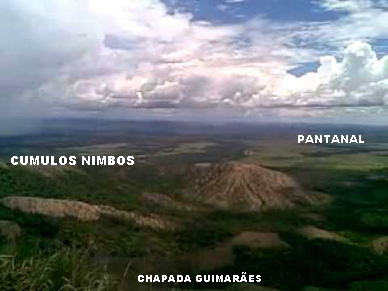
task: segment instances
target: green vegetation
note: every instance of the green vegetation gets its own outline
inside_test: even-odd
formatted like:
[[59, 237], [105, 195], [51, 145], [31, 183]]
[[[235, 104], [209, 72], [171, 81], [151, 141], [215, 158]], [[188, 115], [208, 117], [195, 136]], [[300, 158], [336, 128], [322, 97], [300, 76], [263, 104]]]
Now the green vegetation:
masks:
[[[259, 251], [241, 247], [235, 248], [235, 252], [236, 260], [233, 266], [227, 266], [212, 273], [215, 274], [240, 274], [245, 271], [248, 274], [260, 274], [263, 279], [262, 284], [283, 290], [300, 290], [306, 286], [315, 286], [325, 288], [342, 289], [347, 289], [352, 282], [385, 278], [388, 265], [388, 261], [372, 253], [366, 249], [333, 241], [317, 240], [310, 241], [298, 237], [294, 237], [288, 241], [292, 244], [291, 249], [283, 251]], [[194, 283], [185, 287], [199, 288], [212, 288], [212, 283], [206, 284], [202, 283], [200, 284]]]
[[[252, 131], [247, 134], [204, 133], [200, 132], [184, 137], [176, 133], [166, 136], [158, 133], [153, 136], [133, 135], [131, 142], [121, 130], [116, 143], [107, 144], [104, 138], [84, 136], [84, 132], [61, 139], [48, 136], [37, 138], [24, 149], [20, 144], [17, 148], [18, 154], [29, 154], [38, 151], [56, 154], [139, 154], [146, 158], [132, 167], [77, 167], [58, 172], [48, 170], [0, 165], [0, 198], [15, 195], [79, 200], [94, 204], [106, 204], [120, 209], [168, 215], [181, 220], [185, 227], [175, 232], [166, 232], [137, 227], [133, 223], [105, 218], [93, 223], [65, 219], [61, 220], [23, 213], [0, 206], [0, 220], [14, 221], [22, 228], [22, 235], [15, 242], [0, 238], [0, 290], [91, 290], [117, 290], [114, 278], [122, 276], [126, 268], [117, 264], [107, 271], [94, 268], [100, 258], [130, 260], [137, 266], [147, 264], [157, 272], [162, 267], [154, 265], [155, 258], [160, 258], [163, 270], [204, 248], [212, 250], [242, 231], [277, 232], [291, 248], [275, 251], [257, 250], [239, 247], [234, 249], [235, 264], [221, 267], [212, 273], [235, 274], [262, 274], [263, 285], [284, 290], [301, 290], [308, 286], [310, 290], [387, 290], [388, 257], [374, 254], [371, 245], [374, 239], [388, 235], [388, 158], [386, 154], [388, 137], [378, 138], [362, 147], [345, 147], [297, 145], [293, 137], [259, 137]], [[335, 198], [331, 204], [322, 208], [308, 210], [322, 216], [322, 220], [304, 218], [295, 210], [265, 213], [241, 213], [226, 211], [187, 213], [144, 203], [140, 195], [145, 192], [163, 193], [179, 199], [187, 181], [184, 172], [194, 163], [231, 161], [236, 160], [258, 163], [286, 173], [294, 177], [305, 189], [330, 194]], [[350, 240], [349, 244], [324, 240], [307, 240], [296, 234], [294, 230], [309, 224], [341, 234]], [[226, 285], [207, 285], [202, 283], [180, 286], [199, 289], [230, 287]], [[7, 156], [13, 154], [14, 149], [12, 143], [3, 150]], [[116, 274], [113, 279], [108, 273]]]
[[368, 226], [380, 229], [388, 229], [388, 211], [384, 210], [385, 211], [374, 211], [376, 212], [370, 211], [366, 211], [361, 214], [361, 222]]
[[54, 198], [80, 200], [94, 204], [108, 204], [123, 209], [135, 209], [138, 205], [138, 198], [144, 192], [168, 193], [172, 195], [178, 192], [182, 187], [183, 180], [181, 174], [169, 174], [161, 173], [153, 167], [140, 164], [139, 166], [127, 167], [123, 168], [119, 166], [115, 167], [86, 167], [88, 166], [68, 170], [62, 173], [40, 172], [33, 169], [27, 169], [21, 166], [16, 166], [0, 167], [0, 197], [13, 196], [33, 196], [47, 198]]
[[9, 291], [55, 291], [59, 290], [68, 291], [103, 291], [114, 290], [114, 280], [107, 274], [94, 269], [89, 262], [89, 258], [87, 253], [80, 253], [77, 251], [64, 249], [49, 255], [39, 255], [26, 259], [21, 259], [11, 256], [0, 256], [0, 290]]

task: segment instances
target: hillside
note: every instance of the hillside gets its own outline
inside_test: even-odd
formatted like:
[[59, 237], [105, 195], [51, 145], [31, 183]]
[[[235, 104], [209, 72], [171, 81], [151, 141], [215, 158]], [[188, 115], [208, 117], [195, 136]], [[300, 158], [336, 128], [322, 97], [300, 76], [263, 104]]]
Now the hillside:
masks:
[[296, 206], [311, 205], [318, 204], [327, 200], [327, 196], [322, 194], [310, 193], [303, 191], [294, 179], [280, 172], [274, 171], [255, 164], [246, 164], [234, 162], [220, 164], [198, 164], [191, 172], [191, 187], [189, 191], [195, 192], [195, 199], [218, 207], [228, 209], [232, 208], [242, 210], [255, 210], [288, 209]]

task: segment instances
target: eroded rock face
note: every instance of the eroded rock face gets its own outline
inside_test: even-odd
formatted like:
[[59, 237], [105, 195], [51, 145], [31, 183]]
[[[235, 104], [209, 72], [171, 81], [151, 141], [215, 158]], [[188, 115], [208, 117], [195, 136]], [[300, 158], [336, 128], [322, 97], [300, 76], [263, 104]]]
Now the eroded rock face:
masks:
[[52, 217], [59, 218], [71, 217], [83, 221], [95, 221], [99, 219], [100, 213], [98, 207], [83, 202], [66, 200], [56, 199], [48, 199], [32, 197], [14, 196], [16, 197], [7, 197], [0, 200], [1, 204], [12, 209], [16, 209], [26, 213], [39, 214]]
[[388, 236], [384, 236], [374, 240], [372, 243], [372, 247], [375, 252], [380, 255], [383, 255], [388, 254]]
[[97, 221], [103, 216], [120, 220], [133, 222], [136, 225], [140, 227], [147, 227], [162, 230], [174, 230], [180, 227], [179, 222], [171, 218], [153, 214], [146, 214], [137, 212], [125, 211], [119, 210], [113, 207], [104, 205], [92, 205], [84, 202], [58, 199], [49, 199], [33, 197], [25, 197], [19, 196], [17, 197], [7, 197], [0, 200], [0, 203], [7, 207], [27, 213], [38, 214], [56, 218], [74, 218], [83, 221]]
[[174, 219], [155, 214], [147, 214], [131, 211], [133, 212], [118, 210], [109, 206], [99, 205], [100, 214], [105, 216], [119, 220], [123, 220], [130, 221], [134, 222], [137, 226], [142, 227], [147, 227], [160, 230], [175, 230], [180, 228], [180, 223]]
[[253, 164], [247, 164], [232, 162], [231, 163], [217, 164], [205, 167], [196, 167], [192, 172], [192, 178], [193, 184], [190, 190], [195, 193], [195, 198], [206, 203], [223, 208], [232, 208], [240, 210], [257, 210], [286, 209], [302, 205], [314, 205], [320, 202], [321, 197], [302, 191], [296, 181], [290, 177], [280, 172], [275, 171]]
[[297, 230], [297, 233], [311, 240], [316, 239], [320, 239], [331, 240], [341, 242], [349, 242], [349, 240], [339, 234], [315, 227], [316, 226], [306, 226]]
[[19, 225], [15, 222], [11, 221], [0, 221], [0, 236], [3, 236], [10, 240], [14, 240], [15, 239], [21, 235], [22, 230]]

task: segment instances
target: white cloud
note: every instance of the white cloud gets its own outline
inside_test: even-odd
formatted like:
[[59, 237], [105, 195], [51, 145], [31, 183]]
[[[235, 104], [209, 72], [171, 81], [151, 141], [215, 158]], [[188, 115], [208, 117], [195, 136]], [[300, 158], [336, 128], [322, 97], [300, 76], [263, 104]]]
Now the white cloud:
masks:
[[268, 94], [272, 94], [276, 100], [275, 104], [287, 106], [328, 107], [349, 107], [388, 106], [388, 55], [379, 60], [369, 44], [359, 42], [355, 42], [346, 48], [343, 59], [340, 63], [332, 56], [321, 57], [321, 64], [317, 72], [309, 73], [298, 78], [288, 74], [283, 77], [275, 87], [276, 89], [272, 92], [268, 91]]
[[342, 12], [338, 19], [334, 21], [306, 25], [304, 29], [300, 31], [302, 38], [318, 39], [318, 41], [324, 44], [330, 45], [334, 48], [339, 48], [349, 44], [355, 41], [373, 41], [377, 39], [388, 39], [388, 2], [384, 0], [380, 1], [376, 0], [320, 0], [315, 2], [323, 9], [334, 12]]
[[[5, 0], [0, 5], [0, 15], [8, 27], [9, 34], [0, 34], [1, 54], [6, 57], [0, 58], [1, 85], [4, 89], [0, 98], [0, 105], [4, 103], [15, 110], [24, 106], [23, 114], [36, 102], [35, 108], [47, 108], [45, 114], [62, 114], [66, 112], [107, 112], [117, 110], [131, 112], [135, 109], [151, 115], [161, 112], [166, 115], [178, 115], [185, 110], [191, 109], [195, 112], [224, 112], [220, 115], [237, 114], [254, 114], [263, 109], [282, 115], [310, 115], [336, 112], [340, 115], [346, 109], [384, 107], [388, 105], [388, 57], [378, 59], [370, 46], [362, 42], [354, 42], [342, 54], [343, 58], [340, 62], [333, 56], [322, 56], [325, 51], [297, 45], [313, 36], [318, 44], [328, 43], [339, 51], [339, 47], [358, 39], [367, 39], [386, 35], [386, 11], [369, 1], [353, 1], [325, 0], [321, 6], [325, 9], [347, 11], [346, 16], [332, 23], [279, 23], [258, 17], [243, 23], [231, 25], [218, 25], [194, 20], [191, 14], [170, 11], [158, 0], [91, 0], [79, 1], [73, 0], [41, 1], [41, 5], [33, 5], [27, 0]], [[301, 63], [316, 60], [321, 55], [321, 68], [298, 78], [286, 72]], [[367, 20], [367, 15], [373, 15], [374, 19]], [[351, 29], [352, 24], [361, 29]], [[339, 32], [332, 30], [336, 25]]]
[[320, 1], [315, 1], [324, 8], [328, 10], [344, 11], [351, 12], [359, 12], [365, 9], [369, 9], [373, 7], [374, 6], [373, 1], [367, 0], [318, 0]]
[[321, 65], [316, 72], [309, 73], [298, 78], [283, 71], [276, 71], [274, 64], [268, 63], [267, 71], [262, 63], [256, 64], [245, 62], [239, 63], [239, 59], [229, 60], [229, 54], [221, 54], [205, 60], [198, 59], [174, 63], [144, 63], [139, 65], [129, 77], [126, 73], [113, 74], [90, 79], [78, 80], [70, 87], [68, 83], [64, 88], [65, 96], [76, 96], [75, 101], [90, 104], [93, 110], [110, 107], [125, 106], [129, 108], [169, 109], [186, 108], [204, 108], [221, 107], [228, 111], [232, 108], [239, 109], [240, 112], [263, 108], [283, 108], [287, 109], [304, 108], [327, 108], [366, 107], [379, 107], [388, 105], [388, 56], [378, 59], [369, 44], [356, 42], [346, 49], [343, 60], [339, 63], [333, 56], [321, 57]]

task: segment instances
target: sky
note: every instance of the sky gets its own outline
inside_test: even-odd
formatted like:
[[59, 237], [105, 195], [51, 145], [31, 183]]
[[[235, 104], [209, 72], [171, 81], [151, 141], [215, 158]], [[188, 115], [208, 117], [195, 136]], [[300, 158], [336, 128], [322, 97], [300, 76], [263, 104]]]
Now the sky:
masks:
[[0, 120], [17, 121], [34, 118], [59, 117], [89, 117], [139, 119], [203, 120], [294, 121], [383, 124], [388, 124], [388, 0], [129, 0], [1, 0], [0, 8]]

